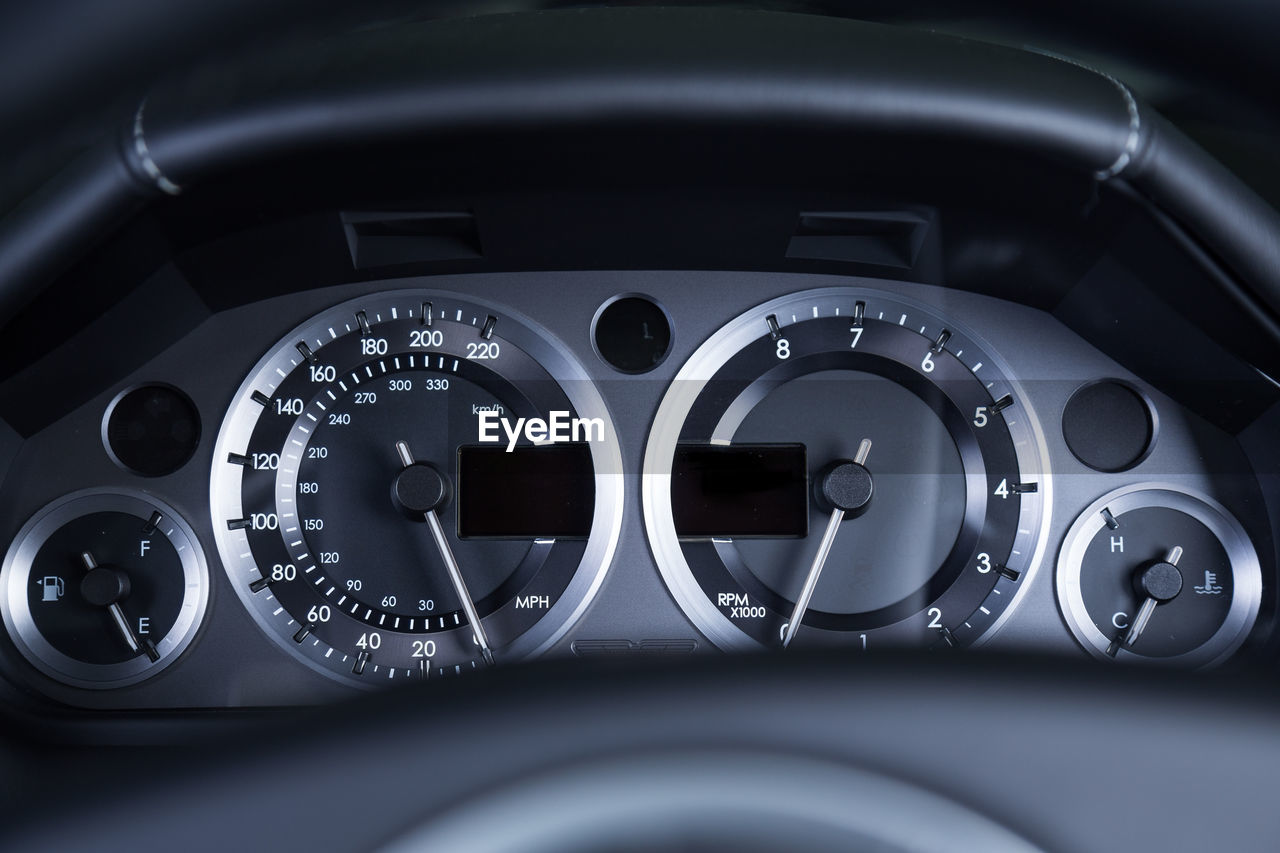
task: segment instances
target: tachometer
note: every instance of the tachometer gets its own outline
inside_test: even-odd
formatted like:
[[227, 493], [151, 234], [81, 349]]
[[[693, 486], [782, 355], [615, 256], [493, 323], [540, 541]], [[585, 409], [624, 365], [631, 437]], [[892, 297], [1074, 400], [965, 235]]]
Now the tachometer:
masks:
[[802, 293], [769, 302], [729, 323], [694, 353], [663, 400], [648, 444], [644, 475], [644, 509], [649, 539], [668, 587], [699, 628], [721, 648], [845, 643], [864, 648], [885, 645], [965, 645], [989, 635], [1018, 599], [1044, 547], [1043, 521], [1050, 498], [1043, 443], [1025, 397], [990, 350], [962, 328], [914, 303], [876, 290], [833, 288]]
[[234, 587], [259, 624], [283, 647], [323, 672], [359, 682], [437, 676], [543, 651], [573, 623], [597, 589], [616, 542], [621, 514], [621, 463], [613, 428], [602, 400], [582, 368], [561, 346], [532, 323], [495, 307], [446, 295], [415, 291], [368, 296], [334, 307], [289, 334], [261, 360], [241, 386], [216, 444], [211, 497], [219, 550]]

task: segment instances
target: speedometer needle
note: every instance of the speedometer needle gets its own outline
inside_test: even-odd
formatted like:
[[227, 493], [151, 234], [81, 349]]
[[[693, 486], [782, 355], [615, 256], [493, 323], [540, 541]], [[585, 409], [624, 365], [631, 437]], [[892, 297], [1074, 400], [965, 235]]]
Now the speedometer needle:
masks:
[[[437, 511], [445, 491], [442, 487], [437, 493], [441, 496], [429, 506], [414, 506], [409, 508], [422, 512], [455, 592], [461, 603], [462, 608], [473, 630], [475, 640], [486, 663], [493, 666], [494, 657], [473, 599], [469, 592], [459, 566], [446, 536]], [[406, 471], [419, 466], [439, 479], [440, 474], [427, 465], [417, 466], [406, 442], [396, 441], [396, 450]]]
[[869, 502], [872, 492], [872, 481], [865, 465], [871, 446], [871, 441], [864, 438], [860, 443], [854, 461], [834, 464], [826, 473], [821, 487], [823, 495], [834, 508], [789, 620], [784, 627], [781, 640], [782, 648], [787, 647], [799, 629], [840, 527], [847, 513], [863, 510]]

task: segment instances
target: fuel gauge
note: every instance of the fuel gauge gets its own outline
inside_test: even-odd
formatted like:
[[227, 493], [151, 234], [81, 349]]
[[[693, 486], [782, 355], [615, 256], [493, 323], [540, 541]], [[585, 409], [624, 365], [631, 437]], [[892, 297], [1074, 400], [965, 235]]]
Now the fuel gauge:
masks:
[[1102, 659], [1155, 661], [1197, 667], [1221, 662], [1240, 646], [1256, 618], [1261, 598], [1261, 574], [1258, 558], [1245, 532], [1222, 506], [1208, 498], [1166, 486], [1140, 486], [1114, 491], [1096, 502], [1071, 526], [1064, 543], [1057, 574], [1058, 600], [1071, 630], [1086, 649]]
[[17, 649], [39, 670], [56, 680], [79, 687], [106, 688], [136, 683], [155, 674], [177, 658], [193, 638], [208, 600], [207, 568], [193, 532], [174, 510], [152, 498], [111, 492], [83, 492], [58, 500], [34, 516], [19, 532], [4, 561], [0, 589], [0, 612]]

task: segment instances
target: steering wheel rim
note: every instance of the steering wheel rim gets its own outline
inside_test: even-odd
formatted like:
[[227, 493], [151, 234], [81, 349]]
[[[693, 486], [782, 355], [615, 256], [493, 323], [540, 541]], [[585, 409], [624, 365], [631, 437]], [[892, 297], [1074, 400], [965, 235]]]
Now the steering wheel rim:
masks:
[[629, 666], [554, 661], [440, 682], [267, 721], [197, 746], [171, 748], [156, 766], [132, 768], [130, 778], [149, 781], [122, 788], [114, 765], [78, 774], [78, 789], [97, 791], [72, 821], [49, 821], [56, 810], [31, 809], [11, 830], [7, 849], [108, 849], [122, 842], [210, 851], [237, 847], [352, 850], [413, 839], [412, 833], [439, 830], [438, 820], [554, 775], [666, 756], [719, 755], [738, 761], [811, 762], [839, 774], [886, 779], [982, 816], [1027, 842], [1047, 849], [1262, 849], [1280, 833], [1280, 821], [1264, 783], [1280, 759], [1280, 722], [1274, 716], [1275, 690], [1229, 674], [1183, 674], [1022, 658], [794, 653], [652, 662]]

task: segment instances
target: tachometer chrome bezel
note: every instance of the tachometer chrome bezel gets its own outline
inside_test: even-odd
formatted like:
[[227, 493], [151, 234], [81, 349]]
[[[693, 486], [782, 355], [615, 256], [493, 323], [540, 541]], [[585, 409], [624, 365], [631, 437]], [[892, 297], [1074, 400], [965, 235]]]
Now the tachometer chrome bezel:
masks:
[[944, 321], [934, 310], [920, 302], [878, 289], [866, 287], [830, 287], [794, 293], [765, 302], [731, 320], [703, 343], [680, 369], [660, 404], [646, 447], [642, 473], [643, 511], [648, 541], [666, 585], [682, 610], [714, 645], [727, 652], [758, 649], [762, 645], [734, 624], [709, 598], [696, 579], [676, 534], [670, 497], [672, 460], [685, 420], [704, 387], [730, 358], [767, 332], [766, 318], [773, 315], [783, 331], [790, 325], [816, 318], [853, 315], [857, 302], [898, 305], [917, 322], [938, 330], [946, 327], [958, 341], [962, 339], [981, 355], [968, 363], [985, 369], [983, 376], [993, 400], [1010, 393], [1022, 404], [1022, 415], [1010, 429], [1020, 473], [1038, 483], [1038, 492], [1025, 494], [1014, 549], [1021, 578], [1009, 603], [970, 645], [976, 646], [988, 642], [1009, 618], [1030, 589], [1047, 550], [1052, 496], [1052, 481], [1048, 451], [1040, 423], [1026, 393], [1012, 377], [1010, 369], [988, 344], [951, 318]]

